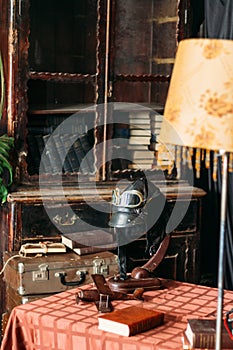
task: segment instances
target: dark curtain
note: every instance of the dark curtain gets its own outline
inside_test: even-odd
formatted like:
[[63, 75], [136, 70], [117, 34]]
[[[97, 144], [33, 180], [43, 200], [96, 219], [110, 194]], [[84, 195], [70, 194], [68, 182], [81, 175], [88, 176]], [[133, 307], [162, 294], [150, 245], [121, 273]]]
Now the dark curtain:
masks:
[[[218, 246], [219, 231], [220, 195], [218, 183], [217, 179], [216, 156], [215, 152], [209, 152], [209, 154], [204, 150], [194, 150], [193, 155], [194, 185], [205, 190], [206, 194], [202, 201], [202, 211], [201, 244], [201, 268], [202, 278], [201, 283], [216, 287], [217, 285], [218, 257]], [[195, 170], [200, 167], [200, 171]]]
[[204, 0], [190, 0], [190, 4], [191, 12], [190, 10], [191, 16], [191, 18], [190, 37], [194, 38], [199, 36], [200, 34], [200, 27], [202, 24], [204, 20]]
[[[205, 37], [210, 38], [233, 39], [233, 0], [205, 0], [205, 28], [204, 26]], [[224, 273], [225, 281], [224, 279], [225, 288], [233, 290], [233, 244], [232, 246], [233, 240], [233, 199], [233, 181], [232, 174], [233, 173], [229, 172], [228, 192], [228, 208], [226, 229], [225, 260], [225, 275]], [[217, 199], [221, 191], [221, 158], [219, 158], [218, 165], [218, 172], [217, 185], [215, 189]]]
[[[225, 270], [224, 279], [224, 286], [226, 289], [233, 290], [233, 175], [232, 171], [228, 173], [228, 186], [227, 197], [228, 195], [227, 202], [227, 215], [225, 239], [226, 240], [225, 245], [225, 263], [224, 272]], [[218, 178], [217, 182], [218, 186], [218, 190], [219, 194], [221, 193], [222, 177], [221, 169], [222, 165], [221, 159], [220, 157], [218, 164]]]
[[233, 0], [205, 0], [205, 35], [207, 38], [211, 38], [232, 39], [233, 37]]
[[[207, 162], [206, 154], [204, 150], [197, 153], [194, 152], [193, 161], [193, 167], [196, 168], [196, 164], [201, 164], [201, 170], [199, 176], [195, 176], [194, 184], [206, 190], [207, 194], [204, 200], [203, 211], [203, 226], [202, 230], [204, 238], [202, 241], [202, 264], [203, 270], [213, 272], [215, 279], [213, 282], [216, 284], [217, 277], [219, 238], [219, 233], [220, 225], [219, 221], [220, 211], [221, 182], [222, 178], [221, 165], [221, 157], [218, 157], [216, 153], [211, 152]], [[204, 8], [204, 19], [203, 24], [205, 37], [210, 38], [233, 39], [233, 0], [203, 0]], [[228, 192], [228, 206], [226, 230], [225, 259], [224, 288], [233, 290], [233, 179], [232, 164], [229, 173]], [[194, 23], [201, 23], [203, 13], [200, 10], [198, 17]], [[201, 9], [200, 0], [197, 1], [199, 9]], [[192, 5], [195, 7], [195, 0]], [[198, 31], [197, 25], [195, 30]]]

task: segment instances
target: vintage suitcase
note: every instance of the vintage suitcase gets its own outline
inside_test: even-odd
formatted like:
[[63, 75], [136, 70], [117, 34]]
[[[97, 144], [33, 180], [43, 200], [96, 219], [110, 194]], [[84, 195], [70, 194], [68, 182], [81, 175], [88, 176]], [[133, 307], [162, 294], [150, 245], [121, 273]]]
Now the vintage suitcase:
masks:
[[11, 258], [18, 253], [14, 252], [4, 252], [4, 263], [6, 263], [4, 274], [4, 280], [7, 286], [15, 290], [21, 296], [56, 293], [85, 284], [92, 283], [91, 274], [96, 273], [100, 273], [106, 276], [112, 276], [118, 273], [117, 256], [111, 252], [106, 251], [93, 254], [91, 254], [80, 256], [72, 252], [53, 254], [49, 254], [44, 256], [34, 257], [19, 257]]

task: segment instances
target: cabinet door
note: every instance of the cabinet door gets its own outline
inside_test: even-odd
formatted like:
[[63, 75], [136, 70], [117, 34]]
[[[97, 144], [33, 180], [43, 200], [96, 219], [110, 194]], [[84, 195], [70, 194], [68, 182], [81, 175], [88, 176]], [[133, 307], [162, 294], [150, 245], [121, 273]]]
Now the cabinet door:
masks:
[[28, 92], [30, 113], [34, 112], [37, 106], [38, 113], [47, 108], [47, 115], [52, 107], [57, 108], [57, 114], [59, 114], [59, 108], [64, 108], [69, 105], [81, 103], [94, 103], [96, 90], [95, 83], [96, 70], [97, 24], [97, 0], [78, 1], [68, 0], [69, 1], [42, 0], [40, 1], [30, 1], [30, 8], [29, 12], [30, 20], [29, 47], [28, 55], [29, 63], [29, 79], [30, 88]]
[[164, 104], [166, 96], [171, 72], [174, 61], [177, 43], [176, 35], [177, 31], [178, 14], [177, 9], [177, 1], [163, 1], [149, 0], [145, 1], [141, 0], [136, 1], [130, 0], [126, 1], [120, 0], [115, 2], [115, 14], [112, 25], [114, 26], [113, 35], [111, 43], [114, 51], [114, 56], [110, 62], [110, 77], [112, 84], [112, 100], [120, 102], [149, 103], [155, 103]]
[[[90, 175], [96, 171], [101, 179], [111, 178], [111, 170], [123, 170], [133, 163], [135, 154], [133, 148], [140, 152], [141, 143], [144, 152], [139, 167], [149, 168], [153, 165], [154, 152], [148, 151], [151, 133], [151, 122], [149, 112], [145, 117], [148, 141], [141, 140], [136, 145], [134, 138], [125, 149], [126, 161], [122, 160], [122, 156], [113, 152], [118, 148], [105, 146], [106, 139], [110, 140], [121, 132], [113, 123], [117, 121], [108, 106], [99, 112], [92, 105], [96, 103], [101, 104], [109, 102], [131, 102], [164, 105], [177, 43], [178, 4], [177, 0], [163, 2], [154, 0], [123, 1], [107, 0], [67, 1], [43, 0], [38, 2], [30, 1], [29, 14], [30, 23], [28, 57], [29, 75], [28, 84], [27, 141], [28, 145], [27, 170], [31, 176], [40, 172], [57, 173], [57, 166], [53, 164], [51, 157], [59, 163], [62, 148], [68, 139], [58, 136], [51, 152], [43, 167], [39, 168], [40, 158], [45, 140], [62, 123], [66, 123], [69, 132], [79, 135], [88, 132], [89, 147], [94, 151], [90, 161], [101, 166], [82, 169], [78, 165], [83, 158], [80, 154], [83, 142], [71, 146], [76, 148], [72, 155], [68, 154], [61, 170], [64, 174], [77, 172]], [[129, 119], [133, 116], [125, 111], [120, 119]], [[104, 163], [113, 158], [118, 160], [109, 166]], [[66, 133], [66, 125], [59, 133]], [[90, 105], [90, 110], [82, 110]], [[123, 130], [128, 129], [123, 124]], [[96, 124], [100, 125], [97, 129]]]
[[[113, 178], [116, 170], [131, 170], [161, 168], [163, 170], [173, 168], [169, 162], [163, 162], [163, 152], [158, 152], [160, 146], [157, 142], [157, 137], [159, 133], [162, 120], [162, 116], [178, 41], [178, 34], [181, 28], [179, 18], [183, 6], [182, 2], [175, 0], [171, 1], [145, 0], [118, 0], [112, 2], [110, 18], [109, 59], [109, 66], [108, 101], [113, 102], [116, 110], [113, 117], [114, 125], [113, 137], [125, 138], [125, 142], [121, 142], [120, 147], [113, 148], [112, 163], [111, 169]], [[121, 162], [114, 160], [120, 155], [123, 160]], [[121, 104], [118, 110], [117, 104]]]
[[[111, 138], [115, 131], [113, 127], [96, 129], [96, 113], [93, 113], [93, 105], [109, 102], [128, 102], [164, 105], [177, 42], [184, 34], [184, 20], [189, 2], [181, 0], [164, 1], [158, 0], [126, 0], [66, 0], [56, 1], [10, 0], [6, 1], [0, 0], [1, 8], [1, 18], [4, 29], [1, 33], [1, 43], [5, 70], [7, 90], [4, 117], [7, 121], [9, 133], [15, 135], [17, 154], [15, 161], [15, 177], [20, 181], [38, 179], [39, 170], [38, 165], [41, 155], [41, 149], [35, 137], [40, 138], [39, 143], [43, 141], [41, 136], [48, 135], [71, 116], [72, 131], [76, 134], [85, 133], [89, 129], [88, 138], [95, 157], [97, 152], [93, 146]], [[105, 162], [107, 149], [105, 147], [100, 153], [99, 159], [92, 160], [96, 163], [101, 161]], [[75, 165], [70, 167], [62, 168], [64, 174], [78, 172]], [[127, 162], [120, 162], [120, 167], [115, 161], [115, 167], [121, 170], [129, 167]], [[108, 178], [103, 169], [101, 178]], [[113, 121], [112, 117], [107, 120], [110, 125]], [[49, 168], [47, 172], [49, 175], [54, 172]], [[151, 127], [149, 122], [148, 131], [150, 135]], [[106, 167], [106, 171], [111, 171], [111, 167]], [[98, 167], [93, 170], [98, 173]], [[151, 118], [147, 116], [147, 122]]]
[[[39, 172], [51, 174], [73, 172], [79, 171], [83, 154], [93, 148], [94, 142], [93, 130], [94, 126], [95, 114], [88, 106], [93, 106], [97, 100], [97, 75], [101, 70], [96, 54], [98, 43], [98, 8], [96, 0], [80, 1], [69, 0], [67, 1], [43, 0], [41, 1], [30, 1], [30, 7], [29, 11], [30, 25], [28, 57], [29, 70], [28, 89], [28, 111], [27, 115], [28, 121], [27, 127], [28, 131], [27, 140], [29, 147], [28, 158], [28, 170], [30, 175], [38, 174]], [[51, 146], [41, 168], [39, 169], [41, 156], [46, 143], [50, 138]], [[84, 172], [93, 172], [92, 164], [87, 164]], [[57, 130], [56, 138], [50, 137], [55, 130]], [[72, 144], [72, 152], [67, 152]], [[95, 162], [92, 154], [91, 162]], [[77, 136], [84, 137], [81, 141]], [[72, 137], [76, 143], [70, 141]], [[86, 109], [82, 114], [81, 109]], [[84, 149], [84, 143], [88, 150]]]

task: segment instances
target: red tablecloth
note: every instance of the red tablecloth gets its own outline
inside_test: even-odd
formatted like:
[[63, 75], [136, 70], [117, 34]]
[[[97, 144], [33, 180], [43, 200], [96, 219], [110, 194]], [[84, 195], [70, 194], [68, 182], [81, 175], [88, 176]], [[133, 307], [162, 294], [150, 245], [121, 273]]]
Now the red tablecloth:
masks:
[[[187, 323], [187, 318], [194, 317], [216, 317], [217, 299], [217, 289], [192, 284], [170, 281], [166, 281], [164, 289], [145, 292], [143, 306], [165, 312], [165, 324], [143, 333], [130, 337], [125, 337], [98, 330], [98, 311], [93, 303], [82, 303], [76, 304], [75, 298], [76, 288], [56, 295], [34, 301], [14, 308], [9, 319], [2, 343], [1, 350], [153, 350], [182, 349], [181, 337]], [[233, 291], [225, 291], [224, 300], [224, 310], [230, 310], [233, 305]], [[114, 301], [112, 306], [116, 309], [138, 304], [143, 302], [134, 301]], [[91, 284], [79, 288], [92, 288]]]

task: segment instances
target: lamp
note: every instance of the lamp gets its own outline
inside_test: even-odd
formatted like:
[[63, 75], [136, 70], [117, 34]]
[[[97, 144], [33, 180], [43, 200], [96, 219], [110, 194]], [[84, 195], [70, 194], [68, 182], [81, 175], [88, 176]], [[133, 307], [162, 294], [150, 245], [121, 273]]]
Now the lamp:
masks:
[[[160, 192], [159, 188], [149, 181], [144, 176], [129, 184], [121, 194], [118, 188], [113, 191], [112, 202], [113, 208], [110, 220], [109, 225], [115, 229], [117, 244], [118, 242], [118, 255], [119, 275], [109, 279], [108, 283], [112, 291], [129, 292], [141, 287], [145, 289], [156, 289], [161, 288], [161, 281], [155, 276], [154, 271], [158, 266], [164, 257], [168, 248], [170, 240], [170, 234], [166, 232], [166, 227], [169, 215], [169, 210], [165, 196]], [[150, 259], [141, 267], [135, 267], [129, 275], [127, 272], [127, 243], [131, 242], [140, 237], [146, 233], [147, 238], [146, 251], [150, 255]]]
[[216, 349], [221, 349], [221, 335], [222, 319], [223, 297], [223, 275], [225, 234], [227, 201], [228, 152], [233, 152], [233, 41], [229, 40], [211, 39], [185, 39], [179, 43], [165, 107], [164, 115], [164, 119], [159, 137], [161, 142], [190, 147], [219, 151], [222, 158], [222, 180], [220, 226], [219, 255], [218, 270], [218, 293], [216, 327]]

